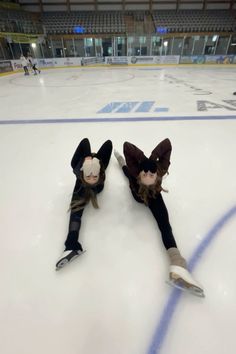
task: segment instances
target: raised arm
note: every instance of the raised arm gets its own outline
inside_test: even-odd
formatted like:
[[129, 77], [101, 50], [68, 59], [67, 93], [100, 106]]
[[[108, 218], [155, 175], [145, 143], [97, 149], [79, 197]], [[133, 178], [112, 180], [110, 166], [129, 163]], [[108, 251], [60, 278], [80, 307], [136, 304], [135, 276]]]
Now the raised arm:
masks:
[[167, 138], [158, 144], [154, 150], [152, 152], [149, 159], [157, 161], [156, 160], [158, 159], [158, 167], [162, 169], [164, 175], [168, 170], [168, 168], [170, 164], [170, 157], [172, 149], [171, 143], [169, 139]]
[[97, 153], [95, 155], [102, 163], [105, 169], [106, 169], [109, 163], [112, 151], [112, 142], [109, 140], [107, 140], [101, 147]]
[[116, 150], [114, 150], [114, 154], [119, 164], [122, 169], [124, 174], [129, 180], [131, 182], [136, 179], [131, 175], [127, 165], [126, 164], [124, 157]]
[[91, 149], [89, 140], [86, 138], [84, 138], [80, 143], [77, 148], [73, 156], [71, 161], [71, 165], [73, 169], [74, 170], [78, 164], [81, 159], [83, 159], [88, 156], [91, 156]]
[[137, 147], [133, 144], [128, 142], [125, 142], [123, 146], [123, 149], [126, 162], [128, 168], [130, 173], [133, 177], [137, 177], [140, 171], [140, 163], [146, 159], [146, 157], [142, 151]]

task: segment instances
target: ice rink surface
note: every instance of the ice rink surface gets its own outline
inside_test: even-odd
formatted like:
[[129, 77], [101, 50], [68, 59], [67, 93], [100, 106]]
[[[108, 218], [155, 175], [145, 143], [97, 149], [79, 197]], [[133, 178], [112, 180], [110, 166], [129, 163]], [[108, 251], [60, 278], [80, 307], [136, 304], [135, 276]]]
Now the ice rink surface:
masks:
[[[42, 71], [40, 75], [26, 77], [21, 73], [0, 78], [0, 189], [1, 253], [0, 332], [1, 354], [160, 354], [235, 354], [236, 301], [235, 258], [236, 200], [236, 167], [235, 163], [236, 141], [236, 103], [235, 66], [196, 67], [73, 68]], [[166, 284], [168, 277], [168, 261], [158, 228], [149, 210], [132, 199], [127, 182], [113, 155], [107, 170], [105, 188], [98, 198], [100, 209], [95, 211], [89, 204], [83, 215], [80, 239], [86, 253], [59, 272], [55, 272], [55, 263], [62, 252], [68, 225], [68, 208], [75, 181], [70, 165], [70, 160], [79, 142], [83, 137], [88, 137], [95, 152], [106, 139], [111, 139], [114, 147], [122, 153], [123, 141], [129, 141], [139, 146], [148, 155], [158, 142], [167, 137], [171, 140], [173, 148], [169, 176], [164, 179], [163, 186], [170, 191], [163, 194], [178, 247], [189, 262], [194, 277], [204, 286], [206, 298], [202, 299], [173, 289]]]

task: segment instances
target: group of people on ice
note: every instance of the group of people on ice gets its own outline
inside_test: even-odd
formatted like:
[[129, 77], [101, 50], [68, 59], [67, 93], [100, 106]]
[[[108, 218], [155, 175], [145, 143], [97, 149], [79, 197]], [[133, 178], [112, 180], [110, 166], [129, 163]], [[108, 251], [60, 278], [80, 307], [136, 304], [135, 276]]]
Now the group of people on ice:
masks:
[[28, 54], [26, 58], [23, 54], [22, 54], [20, 58], [22, 66], [24, 70], [24, 74], [27, 76], [30, 75], [29, 71], [32, 70], [35, 76], [36, 75], [41, 73], [40, 69], [38, 69], [37, 64], [37, 60], [34, 58], [29, 54]]
[[[195, 281], [190, 273], [187, 269], [187, 265], [177, 246], [169, 220], [168, 212], [161, 193], [166, 190], [162, 187], [162, 178], [168, 172], [172, 147], [169, 139], [164, 139], [154, 148], [149, 157], [146, 157], [143, 151], [133, 144], [129, 142], [123, 143], [123, 151], [124, 157], [115, 149], [114, 154], [120, 167], [128, 180], [130, 189], [133, 197], [138, 203], [141, 203], [149, 209], [156, 221], [160, 231], [163, 244], [167, 254], [170, 263], [169, 274], [169, 283], [183, 290], [187, 290], [198, 296], [204, 296], [203, 288]], [[83, 213], [86, 206], [90, 201], [96, 210], [98, 207], [97, 194], [103, 190], [105, 179], [105, 172], [110, 160], [112, 149], [112, 143], [109, 139], [101, 146], [97, 153], [92, 152], [89, 140], [85, 137], [79, 144], [71, 160], [71, 166], [76, 177], [76, 181], [70, 206], [70, 213], [69, 228], [65, 243], [65, 248], [62, 255], [56, 264], [57, 271], [85, 252], [79, 240], [79, 234]]]

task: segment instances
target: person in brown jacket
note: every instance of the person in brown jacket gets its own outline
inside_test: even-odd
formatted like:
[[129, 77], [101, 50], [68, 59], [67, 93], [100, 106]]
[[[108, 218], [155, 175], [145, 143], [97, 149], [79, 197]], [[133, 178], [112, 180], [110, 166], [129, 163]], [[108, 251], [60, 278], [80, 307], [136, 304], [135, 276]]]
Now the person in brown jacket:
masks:
[[136, 201], [144, 204], [149, 208], [155, 219], [161, 232], [162, 240], [170, 261], [169, 283], [183, 290], [187, 290], [198, 296], [204, 296], [204, 292], [202, 288], [193, 278], [187, 269], [187, 265], [185, 260], [181, 255], [176, 243], [169, 220], [168, 212], [161, 194], [162, 191], [166, 191], [162, 187], [162, 178], [168, 171], [170, 163], [170, 158], [172, 147], [169, 139], [165, 139], [157, 145], [148, 159], [140, 149], [131, 143], [125, 141], [123, 148], [125, 159], [115, 149], [114, 153], [125, 175], [129, 180], [129, 185], [133, 196]]

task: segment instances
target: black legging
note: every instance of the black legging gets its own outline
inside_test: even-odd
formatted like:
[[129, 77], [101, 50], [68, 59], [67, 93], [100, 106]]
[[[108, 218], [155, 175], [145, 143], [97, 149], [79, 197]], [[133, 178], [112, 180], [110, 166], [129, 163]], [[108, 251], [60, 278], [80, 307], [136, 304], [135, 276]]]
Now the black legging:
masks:
[[[175, 239], [173, 235], [171, 226], [169, 220], [168, 212], [161, 194], [160, 192], [155, 198], [150, 198], [148, 202], [148, 206], [152, 213], [156, 221], [161, 232], [162, 240], [165, 248], [168, 249], [172, 247], [177, 247]], [[128, 168], [125, 164], [122, 168], [122, 169], [125, 175], [129, 180], [130, 182], [130, 186], [131, 192], [135, 200], [140, 203], [144, 204], [144, 203], [135, 190], [136, 189], [137, 191], [138, 187], [136, 178], [131, 176], [129, 172]], [[135, 189], [131, 187], [132, 185], [135, 186]]]
[[160, 229], [163, 243], [166, 249], [168, 249], [172, 247], [177, 247], [175, 239], [173, 235], [171, 226], [169, 220], [168, 212], [161, 194], [160, 192], [155, 199], [152, 198], [149, 202], [148, 206], [157, 222], [159, 229]]
[[[77, 211], [71, 211], [70, 213], [69, 228], [67, 238], [65, 242], [65, 250], [83, 250], [81, 245], [78, 241], [80, 228], [81, 226], [81, 220], [84, 209], [84, 208]], [[72, 202], [73, 201], [77, 199], [76, 186], [75, 186], [72, 198]], [[76, 185], [78, 184], [78, 180], [77, 179]]]

